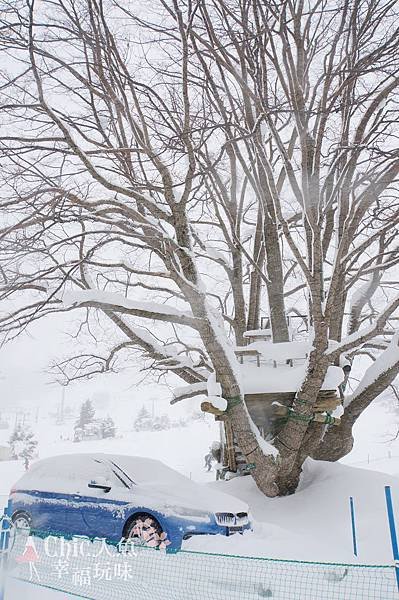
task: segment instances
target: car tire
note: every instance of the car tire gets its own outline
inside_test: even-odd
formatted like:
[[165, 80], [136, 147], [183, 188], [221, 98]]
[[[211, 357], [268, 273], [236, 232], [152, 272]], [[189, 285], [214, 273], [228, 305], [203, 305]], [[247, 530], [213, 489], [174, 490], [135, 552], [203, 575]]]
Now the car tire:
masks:
[[17, 530], [30, 530], [31, 526], [32, 520], [29, 514], [24, 512], [18, 512], [20, 513], [15, 513], [12, 517], [12, 521], [14, 525]]
[[132, 543], [133, 545], [158, 549], [166, 549], [170, 542], [167, 538], [167, 532], [163, 531], [162, 527], [156, 519], [147, 513], [141, 513], [133, 516], [128, 522], [125, 527], [124, 538], [128, 543]]

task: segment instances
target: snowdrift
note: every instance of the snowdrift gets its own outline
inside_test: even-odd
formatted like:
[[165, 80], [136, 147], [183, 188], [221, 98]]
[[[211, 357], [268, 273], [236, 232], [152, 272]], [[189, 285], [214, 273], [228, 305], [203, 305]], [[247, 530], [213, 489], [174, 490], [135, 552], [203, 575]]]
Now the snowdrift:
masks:
[[[251, 477], [236, 478], [228, 482], [216, 482], [208, 485], [235, 496], [248, 503], [254, 523], [254, 531], [228, 538], [217, 537], [216, 539], [200, 538], [188, 540], [185, 545], [187, 549], [267, 557], [316, 561], [353, 562], [375, 564], [392, 563], [392, 554], [385, 508], [384, 485], [391, 485], [394, 499], [399, 510], [399, 478], [382, 473], [346, 466], [341, 464], [307, 460], [299, 489], [294, 496], [272, 499], [266, 498], [260, 493]], [[350, 525], [349, 496], [354, 496], [356, 510], [359, 554], [358, 560], [353, 556]]]

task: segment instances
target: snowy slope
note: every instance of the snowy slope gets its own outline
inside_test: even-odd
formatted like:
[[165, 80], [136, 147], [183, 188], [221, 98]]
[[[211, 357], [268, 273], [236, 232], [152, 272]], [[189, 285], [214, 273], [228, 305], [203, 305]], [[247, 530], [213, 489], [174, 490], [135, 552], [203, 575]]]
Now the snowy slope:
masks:
[[395, 400], [386, 393], [380, 398], [373, 402], [360, 417], [354, 428], [355, 443], [352, 452], [340, 461], [344, 463], [364, 468], [386, 472], [399, 475], [399, 438], [398, 434], [399, 426], [399, 414]]

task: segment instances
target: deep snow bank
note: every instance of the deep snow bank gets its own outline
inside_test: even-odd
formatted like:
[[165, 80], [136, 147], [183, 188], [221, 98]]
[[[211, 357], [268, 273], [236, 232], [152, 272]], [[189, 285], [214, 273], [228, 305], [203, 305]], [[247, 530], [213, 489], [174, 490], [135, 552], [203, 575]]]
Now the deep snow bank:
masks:
[[[228, 482], [216, 482], [209, 485], [244, 500], [249, 504], [254, 522], [254, 531], [241, 536], [237, 535], [227, 538], [193, 538], [186, 542], [185, 548], [206, 551], [303, 560], [340, 562], [387, 563], [392, 562], [392, 555], [385, 506], [384, 485], [391, 485], [396, 506], [399, 510], [399, 478], [382, 473], [347, 466], [337, 463], [332, 464], [307, 460], [299, 489], [295, 495], [283, 498], [267, 499], [260, 493], [251, 477], [238, 478]], [[358, 561], [353, 557], [350, 525], [349, 496], [353, 496], [355, 501], [358, 535], [359, 557]], [[397, 517], [399, 526], [399, 511]]]

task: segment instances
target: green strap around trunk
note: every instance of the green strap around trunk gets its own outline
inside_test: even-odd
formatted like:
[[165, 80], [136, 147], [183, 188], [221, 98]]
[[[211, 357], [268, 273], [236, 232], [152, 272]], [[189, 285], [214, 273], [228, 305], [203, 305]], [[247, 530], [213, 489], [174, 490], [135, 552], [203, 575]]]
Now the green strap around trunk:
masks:
[[236, 396], [231, 398], [226, 398], [227, 403], [227, 407], [226, 412], [230, 411], [231, 409], [240, 404], [243, 402], [240, 396]]

